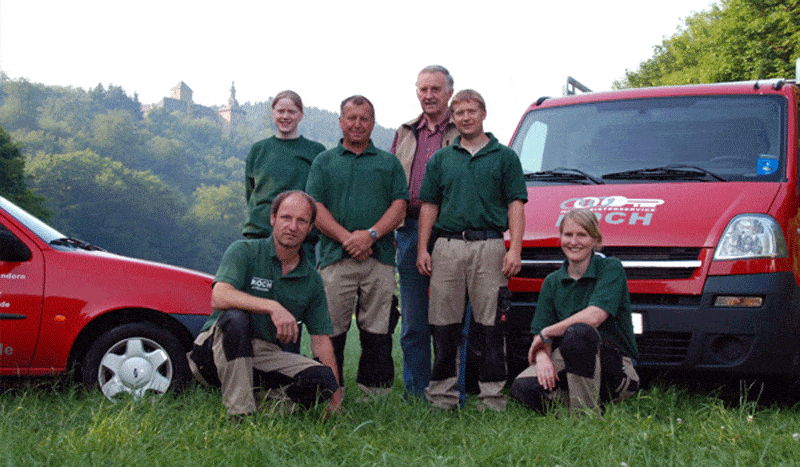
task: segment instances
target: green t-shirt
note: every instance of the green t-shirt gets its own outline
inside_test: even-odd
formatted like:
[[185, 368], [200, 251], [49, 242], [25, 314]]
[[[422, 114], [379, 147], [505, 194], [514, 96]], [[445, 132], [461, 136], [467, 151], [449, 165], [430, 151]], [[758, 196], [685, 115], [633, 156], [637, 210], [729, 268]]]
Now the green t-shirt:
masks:
[[534, 335], [539, 333], [543, 328], [565, 319], [591, 305], [601, 308], [610, 315], [598, 328], [601, 335], [616, 344], [625, 355], [638, 359], [638, 349], [634, 338], [631, 311], [631, 303], [624, 269], [618, 258], [607, 258], [599, 254], [594, 254], [584, 275], [577, 281], [568, 276], [566, 259], [559, 270], [550, 273], [544, 280], [531, 326], [531, 331]]
[[[346, 149], [340, 141], [338, 146], [322, 153], [314, 160], [309, 174], [306, 191], [329, 210], [337, 222], [349, 231], [369, 229], [379, 220], [394, 201], [403, 199], [408, 201], [409, 195], [405, 174], [397, 157], [387, 152], [377, 149], [371, 142], [368, 148], [358, 155]], [[347, 256], [341, 244], [325, 235], [321, 235], [320, 244], [320, 269]], [[385, 264], [395, 266], [394, 235], [383, 235], [372, 247], [373, 252], [372, 257]]]
[[317, 155], [326, 149], [322, 144], [308, 140], [301, 136], [294, 139], [284, 140], [274, 136], [255, 143], [252, 147], [246, 161], [245, 174], [245, 192], [248, 209], [248, 217], [243, 229], [243, 234], [253, 234], [266, 237], [272, 233], [270, 222], [270, 211], [272, 202], [279, 193], [289, 190], [304, 190], [312, 162]]
[[519, 158], [513, 150], [499, 143], [491, 133], [487, 133], [490, 139], [486, 146], [473, 156], [460, 145], [461, 136], [455, 138], [453, 144], [436, 152], [427, 164], [419, 196], [422, 201], [439, 206], [439, 215], [434, 226], [438, 229], [449, 232], [460, 232], [467, 229], [487, 230], [492, 229], [502, 232], [508, 229], [508, 206], [515, 200], [527, 201], [527, 190]]
[[[225, 282], [240, 290], [257, 297], [275, 300], [305, 325], [311, 335], [331, 334], [333, 330], [327, 306], [327, 302], [321, 277], [311, 264], [303, 258], [295, 268], [286, 275], [282, 275], [282, 265], [276, 254], [274, 242], [271, 237], [248, 240], [239, 240], [230, 245], [223, 257], [214, 282]], [[269, 342], [276, 343], [276, 330], [270, 316], [265, 314], [252, 314], [256, 336]], [[202, 330], [209, 329], [222, 312], [215, 309]]]

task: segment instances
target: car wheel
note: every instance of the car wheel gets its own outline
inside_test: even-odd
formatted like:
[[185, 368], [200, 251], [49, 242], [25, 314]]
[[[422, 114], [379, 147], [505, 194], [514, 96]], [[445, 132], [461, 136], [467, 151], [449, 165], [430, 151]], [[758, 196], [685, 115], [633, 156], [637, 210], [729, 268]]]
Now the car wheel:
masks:
[[115, 403], [120, 395], [129, 395], [136, 400], [147, 394], [162, 394], [172, 388], [178, 389], [189, 379], [189, 369], [185, 353], [179, 341], [166, 329], [150, 323], [131, 323], [114, 328], [101, 335], [91, 346], [85, 357], [82, 368], [82, 380], [88, 387], [97, 386], [106, 397]]

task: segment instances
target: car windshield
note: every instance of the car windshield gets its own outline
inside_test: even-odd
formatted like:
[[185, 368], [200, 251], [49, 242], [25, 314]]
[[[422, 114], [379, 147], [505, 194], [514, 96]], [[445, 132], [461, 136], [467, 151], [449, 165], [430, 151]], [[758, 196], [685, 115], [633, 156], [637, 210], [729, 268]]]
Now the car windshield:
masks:
[[0, 208], [16, 219], [45, 242], [49, 243], [54, 240], [64, 238], [65, 236], [16, 205], [4, 198], [0, 196]]
[[512, 142], [512, 148], [519, 154], [529, 181], [538, 184], [586, 183], [586, 178], [564, 175], [565, 169], [608, 183], [644, 183], [670, 181], [782, 181], [785, 162], [785, 142], [786, 100], [780, 96], [691, 96], [611, 101], [546, 108], [528, 112]]

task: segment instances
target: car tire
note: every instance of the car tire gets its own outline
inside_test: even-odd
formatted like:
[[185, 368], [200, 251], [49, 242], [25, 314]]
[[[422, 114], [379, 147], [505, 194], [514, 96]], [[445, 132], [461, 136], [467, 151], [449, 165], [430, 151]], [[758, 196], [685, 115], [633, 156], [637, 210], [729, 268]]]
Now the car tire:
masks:
[[85, 356], [81, 370], [82, 381], [89, 387], [97, 387], [112, 402], [118, 401], [118, 395], [128, 395], [135, 400], [149, 394], [161, 395], [169, 390], [178, 390], [189, 380], [190, 372], [185, 352], [177, 338], [163, 327], [150, 323], [131, 323], [116, 327], [102, 334], [91, 346]]

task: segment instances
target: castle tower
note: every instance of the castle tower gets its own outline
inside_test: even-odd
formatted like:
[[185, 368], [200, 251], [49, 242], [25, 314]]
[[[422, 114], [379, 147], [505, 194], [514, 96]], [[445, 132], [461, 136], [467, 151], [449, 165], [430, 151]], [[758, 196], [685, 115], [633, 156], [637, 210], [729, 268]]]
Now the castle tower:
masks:
[[229, 136], [232, 128], [242, 123], [244, 119], [245, 113], [240, 107], [235, 95], [236, 91], [234, 82], [233, 81], [230, 90], [230, 96], [226, 105], [219, 109], [218, 113], [220, 117], [224, 122], [224, 132], [226, 136]]
[[193, 91], [181, 80], [176, 86], [171, 89], [171, 98], [185, 104], [187, 112], [191, 108], [193, 104], [192, 97]]

